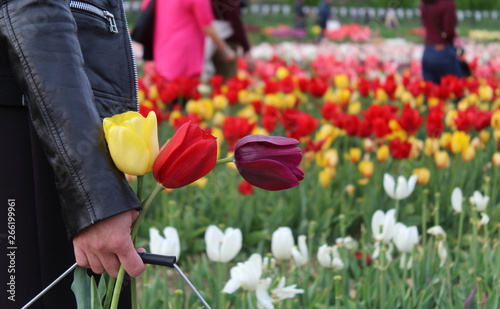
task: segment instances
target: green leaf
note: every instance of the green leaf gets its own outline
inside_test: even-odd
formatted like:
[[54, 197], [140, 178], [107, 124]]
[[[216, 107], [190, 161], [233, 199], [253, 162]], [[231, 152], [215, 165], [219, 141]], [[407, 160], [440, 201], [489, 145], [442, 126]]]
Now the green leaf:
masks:
[[92, 309], [102, 309], [101, 298], [99, 294], [99, 293], [96, 282], [94, 277], [92, 276], [90, 282], [91, 280], [91, 301]]
[[102, 303], [106, 294], [107, 290], [107, 281], [109, 277], [110, 276], [106, 273], [103, 273], [100, 278], [97, 290], [98, 290], [100, 302]]
[[90, 278], [87, 274], [87, 268], [77, 267], [74, 272], [74, 279], [71, 288], [75, 296], [77, 303], [77, 307], [80, 309], [91, 309], [91, 305], [90, 300], [91, 299]]

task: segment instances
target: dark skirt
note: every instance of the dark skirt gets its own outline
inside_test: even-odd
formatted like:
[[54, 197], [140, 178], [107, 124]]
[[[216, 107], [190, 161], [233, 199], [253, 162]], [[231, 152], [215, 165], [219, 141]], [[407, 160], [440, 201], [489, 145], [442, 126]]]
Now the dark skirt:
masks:
[[[44, 156], [38, 141], [31, 127], [27, 109], [22, 106], [0, 106], [0, 163], [0, 216], [0, 280], [3, 287], [0, 291], [0, 308], [20, 308], [41, 291], [75, 262], [72, 243], [68, 238], [59, 207], [59, 202], [54, 183], [54, 177], [50, 166]], [[76, 304], [70, 287], [73, 277], [71, 273], [30, 308], [62, 308], [76, 308]]]

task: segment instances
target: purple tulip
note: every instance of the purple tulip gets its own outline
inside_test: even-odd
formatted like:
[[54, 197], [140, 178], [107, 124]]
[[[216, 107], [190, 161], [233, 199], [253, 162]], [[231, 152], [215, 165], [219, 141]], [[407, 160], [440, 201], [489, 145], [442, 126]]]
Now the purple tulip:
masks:
[[299, 185], [299, 181], [304, 178], [304, 173], [299, 169], [299, 165], [302, 159], [302, 154], [300, 148], [296, 145], [300, 142], [296, 139], [276, 136], [252, 135], [248, 135], [239, 140], [235, 146], [234, 157], [234, 161], [240, 174], [246, 181], [255, 186], [267, 190], [274, 191], [288, 189]]

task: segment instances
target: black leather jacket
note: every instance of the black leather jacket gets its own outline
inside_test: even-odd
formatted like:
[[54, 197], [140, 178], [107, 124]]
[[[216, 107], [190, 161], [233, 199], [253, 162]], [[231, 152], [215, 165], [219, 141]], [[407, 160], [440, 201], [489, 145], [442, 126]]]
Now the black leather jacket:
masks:
[[137, 109], [136, 71], [122, 1], [118, 0], [96, 0], [74, 1], [64, 0], [0, 0], [0, 85], [0, 104], [21, 104], [19, 98], [23, 94], [23, 104], [27, 106], [35, 129], [56, 176], [56, 184], [62, 203], [62, 210], [69, 236], [73, 237], [82, 229], [94, 223], [127, 210], [140, 208], [140, 203], [121, 172], [117, 170], [107, 150], [102, 131], [102, 118], [127, 111]]

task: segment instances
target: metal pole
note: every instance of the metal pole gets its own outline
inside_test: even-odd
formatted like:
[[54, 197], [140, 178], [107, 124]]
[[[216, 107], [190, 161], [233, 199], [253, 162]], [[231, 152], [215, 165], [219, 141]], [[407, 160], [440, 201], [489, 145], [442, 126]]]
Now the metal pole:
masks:
[[196, 295], [203, 304], [207, 309], [211, 309], [211, 308], [204, 299], [194, 286], [184, 274], [179, 267], [175, 264], [173, 264], [174, 268], [178, 271], [181, 276], [191, 288]]
[[29, 307], [30, 306], [37, 300], [41, 297], [49, 290], [66, 276], [74, 270], [77, 266], [77, 264], [75, 263], [49, 285], [43, 290], [38, 294], [24, 306], [20, 309], [24, 309]]

